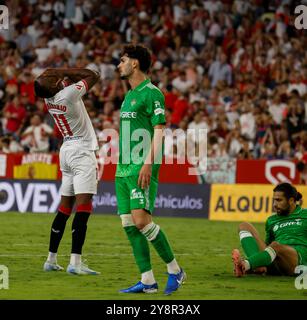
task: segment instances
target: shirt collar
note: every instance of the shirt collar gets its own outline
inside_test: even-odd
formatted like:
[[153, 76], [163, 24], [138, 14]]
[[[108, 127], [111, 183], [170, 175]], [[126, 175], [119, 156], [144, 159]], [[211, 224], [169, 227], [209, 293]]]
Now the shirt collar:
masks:
[[150, 79], [148, 78], [146, 79], [133, 89], [134, 90], [139, 90], [146, 86], [150, 81]]
[[299, 212], [303, 209], [298, 205], [297, 204], [295, 210], [290, 214], [296, 214], [301, 213]]

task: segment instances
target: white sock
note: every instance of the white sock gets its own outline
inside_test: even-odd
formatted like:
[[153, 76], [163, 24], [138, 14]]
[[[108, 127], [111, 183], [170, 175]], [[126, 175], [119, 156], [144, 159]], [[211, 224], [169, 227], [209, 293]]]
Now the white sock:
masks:
[[75, 265], [80, 265], [81, 263], [81, 255], [79, 254], [71, 254], [70, 260], [70, 264]]
[[143, 284], [150, 285], [154, 284], [156, 282], [154, 278], [153, 271], [152, 270], [142, 273], [141, 277], [141, 281]]
[[57, 253], [49, 252], [47, 260], [49, 263], [56, 263], [57, 261]]
[[170, 263], [167, 264], [167, 269], [168, 273], [173, 274], [178, 274], [180, 271], [181, 270], [176, 260], [177, 259], [173, 259]]
[[271, 262], [273, 262], [275, 260], [276, 256], [277, 256], [275, 250], [271, 247], [269, 245], [266, 249], [265, 247], [265, 251], [268, 252], [269, 256], [270, 254]]
[[243, 230], [242, 229], [239, 233], [239, 235], [240, 241], [245, 238], [248, 237], [253, 237], [253, 234], [252, 236], [251, 232]]
[[245, 271], [251, 270], [250, 269], [250, 264], [248, 260], [244, 260], [243, 262]]

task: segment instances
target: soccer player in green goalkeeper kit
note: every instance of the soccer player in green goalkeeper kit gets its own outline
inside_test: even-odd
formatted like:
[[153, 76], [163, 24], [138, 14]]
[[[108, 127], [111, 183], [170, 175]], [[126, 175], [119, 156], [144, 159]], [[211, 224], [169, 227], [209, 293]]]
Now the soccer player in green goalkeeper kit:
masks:
[[266, 231], [266, 237], [265, 242], [261, 239], [257, 231], [251, 224], [244, 222], [239, 225], [239, 233], [240, 241], [246, 257], [243, 260], [238, 249], [232, 250], [232, 258], [234, 265], [234, 270], [235, 276], [240, 277], [248, 273], [263, 273], [288, 276], [295, 275], [295, 268], [299, 265], [307, 265], [307, 209], [301, 208], [302, 195], [297, 191], [295, 187], [288, 183], [281, 183], [274, 188], [273, 199], [273, 206], [276, 213], [272, 215], [267, 219], [265, 227]]

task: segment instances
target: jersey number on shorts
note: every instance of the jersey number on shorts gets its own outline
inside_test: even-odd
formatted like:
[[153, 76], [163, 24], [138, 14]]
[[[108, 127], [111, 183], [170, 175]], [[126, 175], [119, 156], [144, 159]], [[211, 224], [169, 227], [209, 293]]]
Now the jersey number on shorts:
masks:
[[73, 134], [70, 127], [64, 114], [59, 114], [61, 115], [55, 114], [53, 114], [54, 117], [58, 127], [62, 135], [65, 137], [66, 135], [73, 136]]

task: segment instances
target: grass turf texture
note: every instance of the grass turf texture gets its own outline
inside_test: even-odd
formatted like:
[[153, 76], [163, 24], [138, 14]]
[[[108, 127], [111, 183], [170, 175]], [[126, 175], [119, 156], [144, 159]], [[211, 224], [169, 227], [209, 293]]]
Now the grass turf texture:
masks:
[[[9, 269], [9, 290], [0, 289], [0, 299], [65, 299], [118, 300], [123, 299], [144, 300], [148, 299], [167, 300], [186, 300], [199, 299], [203, 300], [240, 299], [307, 299], [307, 290], [297, 290], [294, 286], [294, 277], [283, 277], [250, 275], [243, 278], [235, 278], [232, 271], [231, 250], [235, 247], [239, 247], [239, 241], [237, 233], [237, 223], [210, 221], [202, 219], [180, 218], [168, 218], [156, 217], [155, 222], [161, 225], [167, 235], [176, 254], [177, 259], [187, 273], [188, 280], [179, 291], [170, 296], [163, 295], [163, 290], [167, 281], [166, 268], [150, 244], [153, 269], [159, 287], [158, 294], [126, 294], [118, 293], [119, 289], [127, 287], [137, 282], [139, 277], [130, 246], [122, 229], [120, 219], [115, 215], [94, 215], [89, 219], [87, 236], [83, 251], [83, 259], [87, 259], [89, 267], [102, 273], [98, 276], [78, 276], [70, 275], [65, 272], [43, 272], [42, 267], [48, 253], [49, 231], [55, 214], [11, 213], [0, 213], [0, 265], [6, 265]], [[59, 250], [58, 263], [66, 269], [68, 263], [71, 243], [71, 228], [72, 218], [69, 218]], [[264, 224], [254, 224], [263, 236]]]

